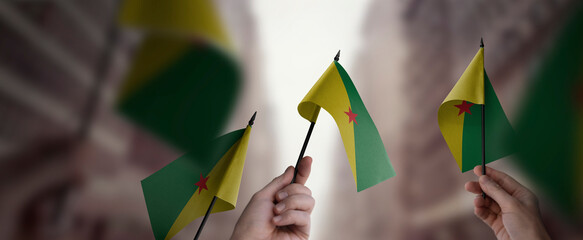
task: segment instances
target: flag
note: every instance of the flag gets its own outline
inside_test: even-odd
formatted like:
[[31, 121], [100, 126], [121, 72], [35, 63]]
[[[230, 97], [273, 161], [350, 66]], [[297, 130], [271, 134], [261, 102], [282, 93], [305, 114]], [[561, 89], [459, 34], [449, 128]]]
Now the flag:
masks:
[[557, 36], [540, 62], [528, 78], [529, 85], [526, 91], [525, 97], [517, 112], [516, 131], [518, 136], [516, 164], [544, 195], [546, 199], [571, 220], [583, 217], [583, 174], [583, 99], [583, 32], [581, 28], [583, 24], [583, 5], [579, 5], [566, 19], [566, 22], [558, 32]]
[[323, 108], [331, 114], [335, 121], [339, 129], [356, 184], [358, 192], [368, 188], [391, 177], [395, 176], [395, 172], [389, 160], [381, 138], [375, 125], [359, 95], [352, 81], [342, 66], [336, 61], [334, 61], [307, 94], [298, 106], [298, 112], [302, 117], [311, 122], [316, 122], [320, 109]]
[[451, 91], [440, 106], [438, 112], [438, 122], [441, 132], [462, 172], [470, 170], [482, 163], [482, 114], [481, 107], [485, 105], [485, 136], [486, 164], [513, 153], [507, 145], [513, 140], [504, 139], [504, 133], [513, 131], [493, 88], [484, 68], [484, 50], [482, 46]]
[[172, 37], [163, 35], [150, 35], [145, 39], [133, 61], [133, 65], [122, 85], [116, 107], [126, 117], [181, 150], [186, 151], [204, 148], [204, 144], [209, 142], [219, 134], [227, 120], [238, 91], [240, 83], [240, 75], [238, 67], [232, 59], [210, 46], [202, 46], [195, 44], [192, 40]]
[[127, 118], [180, 150], [187, 151], [205, 148], [204, 144], [208, 143], [220, 133], [228, 118], [237, 95], [241, 79], [240, 69], [231, 53], [228, 38], [223, 28], [218, 15], [211, 2], [202, 0], [188, 1], [156, 1], [128, 0], [121, 6], [120, 21], [122, 25], [145, 30], [145, 37], [135, 55], [129, 71], [121, 86], [116, 107]]
[[211, 213], [226, 211], [234, 209], [236, 204], [250, 134], [251, 126], [247, 126], [247, 128], [234, 131], [220, 137], [213, 142], [213, 151], [208, 151], [204, 153], [198, 153], [190, 152], [177, 159], [142, 181], [142, 187], [152, 227], [156, 240], [170, 239], [193, 220], [205, 214], [214, 196], [218, 197]]

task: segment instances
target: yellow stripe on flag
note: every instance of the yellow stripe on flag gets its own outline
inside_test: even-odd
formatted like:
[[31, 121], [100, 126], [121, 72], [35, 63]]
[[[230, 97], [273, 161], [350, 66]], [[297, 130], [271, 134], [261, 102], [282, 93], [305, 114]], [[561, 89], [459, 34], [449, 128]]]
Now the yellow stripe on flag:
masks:
[[464, 118], [464, 114], [458, 116], [459, 111], [460, 110], [453, 105], [458, 105], [463, 102], [460, 100], [455, 100], [442, 104], [439, 109], [439, 121], [438, 121], [440, 129], [446, 142], [450, 149], [461, 171], [462, 168], [462, 146], [463, 134]]

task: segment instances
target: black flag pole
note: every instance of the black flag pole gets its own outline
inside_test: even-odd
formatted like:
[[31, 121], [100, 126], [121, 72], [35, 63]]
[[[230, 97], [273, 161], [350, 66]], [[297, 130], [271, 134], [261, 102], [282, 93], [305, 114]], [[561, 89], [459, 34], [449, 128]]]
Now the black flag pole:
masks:
[[199, 237], [211, 211], [216, 201], [217, 197], [215, 196], [214, 196], [206, 213], [200, 225], [194, 238], [194, 240], [197, 240]]
[[[485, 156], [486, 152], [485, 147], [485, 105], [486, 101], [485, 86], [485, 82], [484, 85], [484, 104], [482, 104], [481, 109], [482, 114], [481, 121], [482, 144], [482, 174], [486, 176], [486, 161]], [[481, 43], [479, 47], [484, 48], [483, 38], [481, 38]], [[485, 200], [486, 195], [482, 190], [482, 196]]]
[[[295, 183], [297, 174], [298, 172], [298, 167], [302, 158], [304, 157], [304, 154], [306, 149], [313, 130], [315, 125], [315, 122], [311, 122], [305, 139], [303, 144], [298, 158], [295, 166], [294, 173], [291, 183]], [[334, 61], [339, 61], [340, 55], [340, 49], [335, 56], [334, 59]]]
[[297, 161], [295, 166], [294, 173], [291, 183], [295, 183], [297, 174], [298, 172], [298, 167], [302, 158], [303, 158], [304, 154], [306, 149], [313, 130], [315, 125], [315, 122], [311, 122], [305, 139]]
[[[218, 197], [214, 196], [211, 202], [203, 219], [200, 225], [194, 238], [194, 240], [198, 240], [198, 239], [207, 220], [213, 208], [217, 198]], [[251, 118], [248, 123], [248, 126], [252, 126], [254, 123], [255, 118], [257, 113], [257, 111], [255, 111], [255, 112]]]

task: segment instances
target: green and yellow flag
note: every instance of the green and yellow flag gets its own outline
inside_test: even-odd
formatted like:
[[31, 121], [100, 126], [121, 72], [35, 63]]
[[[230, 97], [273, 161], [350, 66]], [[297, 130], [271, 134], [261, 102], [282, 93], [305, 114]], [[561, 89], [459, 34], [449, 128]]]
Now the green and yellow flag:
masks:
[[334, 61], [311, 89], [298, 106], [298, 111], [301, 116], [311, 122], [316, 122], [320, 109], [323, 108], [331, 114], [335, 121], [339, 129], [356, 184], [358, 192], [368, 188], [391, 177], [395, 176], [395, 172], [389, 160], [381, 138], [376, 127], [349, 76], [342, 66], [336, 61]]
[[121, 8], [120, 19], [122, 25], [145, 30], [145, 36], [133, 59], [133, 63], [121, 87], [116, 107], [124, 116], [180, 150], [187, 151], [203, 148], [222, 131], [236, 98], [241, 80], [240, 69], [230, 51], [228, 39], [211, 1], [202, 0], [186, 1], [172, 0], [168, 1], [134, 0], [126, 0]]
[[438, 112], [438, 123], [443, 136], [447, 143], [461, 171], [465, 172], [482, 163], [482, 112], [481, 106], [485, 105], [485, 132], [486, 162], [488, 163], [513, 153], [507, 146], [508, 140], [503, 140], [505, 132], [512, 132], [512, 128], [503, 110], [484, 68], [484, 48], [481, 47], [454, 87], [440, 106]]
[[142, 181], [142, 187], [152, 227], [156, 240], [170, 239], [193, 220], [205, 214], [214, 196], [218, 197], [211, 213], [226, 211], [234, 209], [236, 204], [244, 165], [251, 127], [247, 125], [247, 128], [238, 130], [219, 137], [211, 145], [214, 150], [203, 153], [190, 152], [184, 155]]

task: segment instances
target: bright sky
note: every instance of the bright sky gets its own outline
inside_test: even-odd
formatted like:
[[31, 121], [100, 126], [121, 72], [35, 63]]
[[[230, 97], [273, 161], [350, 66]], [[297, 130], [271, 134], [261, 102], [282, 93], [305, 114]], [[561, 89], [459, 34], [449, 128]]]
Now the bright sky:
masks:
[[[254, 0], [251, 5], [258, 25], [260, 46], [263, 54], [263, 77], [271, 105], [275, 114], [274, 119], [277, 152], [275, 174], [279, 174], [286, 166], [295, 164], [309, 125], [308, 121], [300, 117], [297, 111], [297, 105], [332, 61], [337, 51], [341, 50], [340, 62], [349, 73], [353, 67], [353, 61], [358, 53], [363, 22], [369, 4], [368, 0], [351, 1], [329, 0], [320, 1], [306, 0], [283, 1], [263, 0]], [[307, 184], [318, 202], [312, 216], [312, 226], [311, 239], [325, 239], [318, 230], [324, 219], [326, 208], [330, 201], [327, 188], [331, 183], [331, 175], [337, 160], [337, 147], [341, 146], [340, 135], [331, 116], [325, 112], [321, 112], [305, 154], [314, 157], [311, 177]]]

